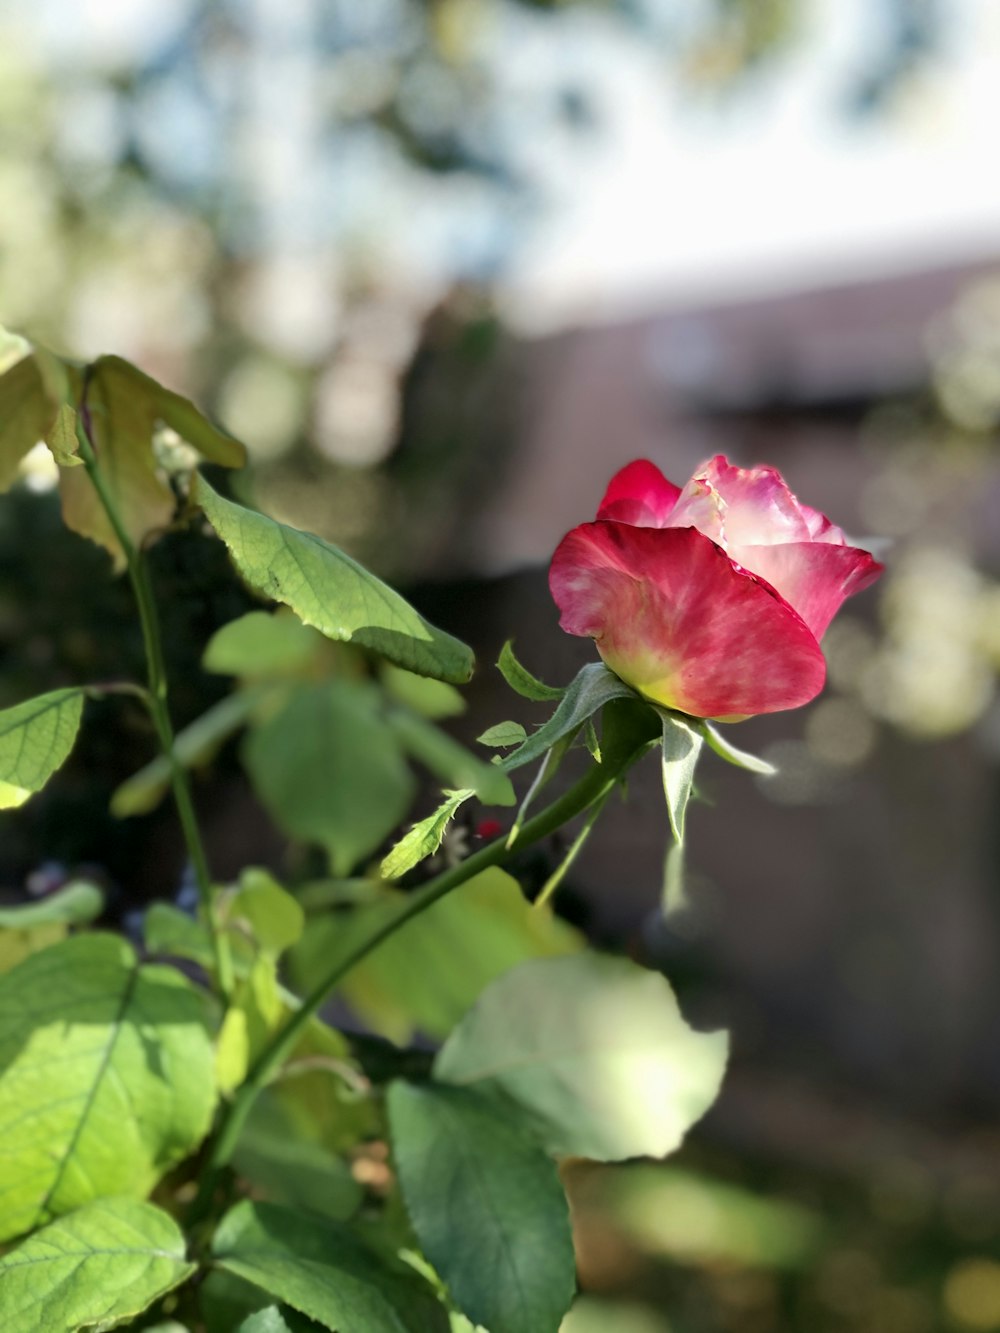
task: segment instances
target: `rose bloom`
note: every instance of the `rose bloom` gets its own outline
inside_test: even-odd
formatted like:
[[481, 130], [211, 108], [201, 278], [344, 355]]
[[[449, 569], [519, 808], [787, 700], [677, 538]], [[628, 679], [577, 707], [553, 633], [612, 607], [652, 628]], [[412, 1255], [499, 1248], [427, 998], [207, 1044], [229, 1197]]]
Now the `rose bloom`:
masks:
[[727, 721], [802, 706], [823, 688], [826, 666], [819, 640], [844, 599], [872, 583], [883, 568], [869, 552], [850, 545], [843, 532], [819, 512], [799, 502], [775, 468], [761, 466], [743, 470], [719, 454], [702, 466], [682, 489], [673, 484], [648, 460], [633, 461], [613, 477], [594, 521], [574, 528], [559, 544], [550, 566], [550, 587], [567, 633], [593, 637], [606, 666], [652, 702], [693, 716]]

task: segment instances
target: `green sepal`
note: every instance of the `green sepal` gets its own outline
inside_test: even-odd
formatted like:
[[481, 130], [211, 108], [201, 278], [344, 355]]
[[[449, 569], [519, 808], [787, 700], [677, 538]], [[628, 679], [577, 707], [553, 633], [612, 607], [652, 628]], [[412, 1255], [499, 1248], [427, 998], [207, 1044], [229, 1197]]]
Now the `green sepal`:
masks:
[[508, 639], [503, 646], [497, 664], [498, 668], [509, 686], [521, 696], [535, 702], [558, 700], [564, 695], [565, 689], [548, 685], [541, 681], [519, 662], [514, 653], [512, 641]]

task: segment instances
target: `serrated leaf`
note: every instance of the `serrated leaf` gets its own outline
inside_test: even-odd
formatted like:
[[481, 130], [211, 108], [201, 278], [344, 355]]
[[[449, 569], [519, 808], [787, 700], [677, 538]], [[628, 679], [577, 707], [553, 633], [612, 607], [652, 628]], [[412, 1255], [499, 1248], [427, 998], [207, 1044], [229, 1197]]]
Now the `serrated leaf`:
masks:
[[[209, 762], [228, 738], [236, 733], [250, 718], [261, 697], [258, 689], [246, 688], [226, 696], [176, 735], [174, 742], [174, 753], [184, 767], [192, 768]], [[120, 785], [111, 796], [110, 811], [116, 818], [124, 818], [148, 813], [156, 807], [169, 789], [171, 773], [169, 760], [163, 755], [159, 755]]]
[[514, 653], [512, 640], [506, 640], [501, 651], [497, 665], [507, 684], [521, 696], [536, 702], [559, 700], [565, 692], [564, 688], [552, 687], [539, 680], [519, 662]]
[[[350, 970], [338, 992], [373, 1029], [398, 1044], [406, 1044], [418, 1030], [432, 1037], [445, 1037], [483, 988], [523, 959], [572, 953], [584, 947], [582, 935], [546, 909], [532, 908], [511, 875], [495, 867], [480, 873], [455, 892], [437, 902]], [[381, 914], [394, 912], [405, 896], [393, 891], [377, 906], [314, 921], [299, 946], [289, 956], [293, 977], [304, 989], [312, 986], [328, 969], [333, 958], [349, 950], [374, 927]]]
[[725, 1032], [697, 1033], [686, 1024], [667, 980], [626, 960], [588, 952], [568, 957], [527, 961], [492, 983], [447, 1040], [435, 1060], [434, 1077], [514, 1104], [534, 1119], [551, 1153], [612, 1161], [638, 1156], [663, 1157], [678, 1146], [688, 1128], [706, 1111], [718, 1094], [729, 1044]]
[[556, 1167], [543, 1150], [507, 1112], [465, 1090], [432, 1085], [417, 1087], [399, 1080], [390, 1086], [387, 1101], [394, 1156], [406, 1208], [422, 1249], [448, 1287], [453, 1300], [471, 1320], [495, 1333], [556, 1333], [575, 1290], [575, 1262], [568, 1207]]
[[0, 907], [0, 927], [18, 930], [26, 930], [53, 923], [80, 925], [96, 919], [104, 910], [104, 894], [97, 885], [82, 880], [69, 882], [55, 892], [43, 898], [11, 906]]
[[523, 743], [527, 737], [526, 728], [520, 723], [512, 721], [498, 723], [489, 728], [477, 738], [477, 742], [492, 748], [509, 748]]
[[6, 491], [16, 478], [21, 460], [45, 435], [56, 412], [56, 405], [49, 396], [29, 344], [19, 339], [21, 345], [13, 349], [15, 355], [20, 351], [25, 353], [0, 376], [0, 491]]
[[100, 1199], [73, 1212], [33, 1234], [0, 1260], [0, 1325], [6, 1333], [71, 1333], [88, 1328], [100, 1333], [135, 1317], [195, 1272], [195, 1265], [187, 1261], [184, 1238], [173, 1218], [154, 1205], [129, 1199]]
[[403, 748], [413, 759], [422, 764], [441, 782], [453, 788], [471, 788], [483, 804], [507, 806], [514, 803], [515, 795], [509, 778], [500, 767], [483, 761], [432, 723], [412, 712], [393, 710], [388, 717], [388, 723]]
[[294, 616], [283, 611], [276, 614], [256, 609], [221, 627], [210, 639], [203, 656], [202, 665], [206, 671], [249, 678], [280, 678], [300, 676], [316, 663], [321, 649], [329, 649], [324, 637]]
[[412, 1273], [382, 1258], [362, 1243], [351, 1229], [312, 1215], [303, 1215], [275, 1205], [245, 1201], [236, 1205], [222, 1220], [213, 1239], [213, 1255], [217, 1265], [338, 1333], [448, 1333], [447, 1313], [430, 1288]]
[[447, 792], [445, 801], [430, 815], [412, 826], [408, 831], [395, 845], [382, 861], [379, 874], [385, 880], [394, 880], [401, 877], [439, 849], [448, 825], [461, 805], [476, 794], [471, 788]]
[[414, 782], [395, 738], [380, 714], [378, 691], [366, 683], [338, 679], [327, 684], [296, 689], [284, 708], [250, 732], [243, 746], [244, 760], [257, 794], [274, 818], [291, 836], [325, 847], [336, 875], [346, 874], [357, 861], [373, 852], [388, 834], [402, 822], [413, 794]]
[[314, 535], [291, 528], [219, 496], [201, 476], [196, 477], [192, 494], [227, 547], [240, 574], [261, 593], [287, 605], [305, 622], [335, 640], [353, 642], [412, 672], [460, 684], [468, 680], [475, 664], [471, 650], [450, 635], [431, 626], [406, 600], [337, 548]]
[[764, 760], [732, 745], [719, 731], [706, 721], [702, 720], [698, 726], [709, 746], [718, 756], [732, 765], [763, 776], [773, 776], [777, 771], [775, 766]]
[[662, 739], [662, 776], [670, 826], [675, 840], [679, 845], [684, 843], [685, 818], [693, 784], [695, 771], [703, 740], [700, 730], [678, 716], [664, 713]]
[[20, 1234], [97, 1197], [112, 1194], [144, 1196], [168, 1168], [192, 1152], [207, 1132], [215, 1102], [211, 1047], [202, 995], [176, 969], [160, 966], [138, 966], [130, 945], [116, 936], [96, 934], [72, 937], [28, 958], [0, 978], [0, 1221], [0, 1239]]
[[635, 692], [610, 671], [603, 663], [592, 663], [584, 666], [567, 688], [551, 717], [536, 731], [530, 734], [523, 744], [504, 759], [502, 767], [509, 772], [542, 757], [544, 753], [565, 736], [575, 733], [589, 719], [610, 701], [621, 698], [635, 698]]
[[69, 688], [49, 692], [0, 712], [0, 809], [19, 806], [42, 787], [67, 758], [75, 741], [82, 714], [83, 694], [80, 689]]

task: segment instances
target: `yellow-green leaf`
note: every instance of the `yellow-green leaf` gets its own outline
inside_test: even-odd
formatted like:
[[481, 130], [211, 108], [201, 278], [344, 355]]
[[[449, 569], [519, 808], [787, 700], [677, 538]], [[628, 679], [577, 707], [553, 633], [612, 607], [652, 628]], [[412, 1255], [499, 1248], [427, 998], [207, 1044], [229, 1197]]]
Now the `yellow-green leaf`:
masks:
[[81, 719], [83, 696], [81, 689], [68, 688], [50, 692], [0, 712], [0, 809], [19, 806], [42, 787], [66, 759], [75, 741]]

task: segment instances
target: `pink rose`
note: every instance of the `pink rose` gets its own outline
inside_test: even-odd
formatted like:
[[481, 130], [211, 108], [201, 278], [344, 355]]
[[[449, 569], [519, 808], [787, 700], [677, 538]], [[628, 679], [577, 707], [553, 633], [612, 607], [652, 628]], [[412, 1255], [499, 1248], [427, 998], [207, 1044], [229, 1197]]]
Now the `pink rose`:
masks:
[[594, 521], [574, 528], [560, 543], [552, 560], [549, 583], [567, 633], [593, 637], [608, 668], [654, 703], [698, 717], [731, 721], [803, 705], [816, 696], [824, 685], [826, 664], [819, 641], [844, 599], [872, 583], [883, 568], [867, 551], [849, 545], [843, 532], [820, 513], [800, 503], [775, 468], [738, 468], [719, 454], [702, 466], [681, 490], [646, 459], [630, 463], [613, 477]]

